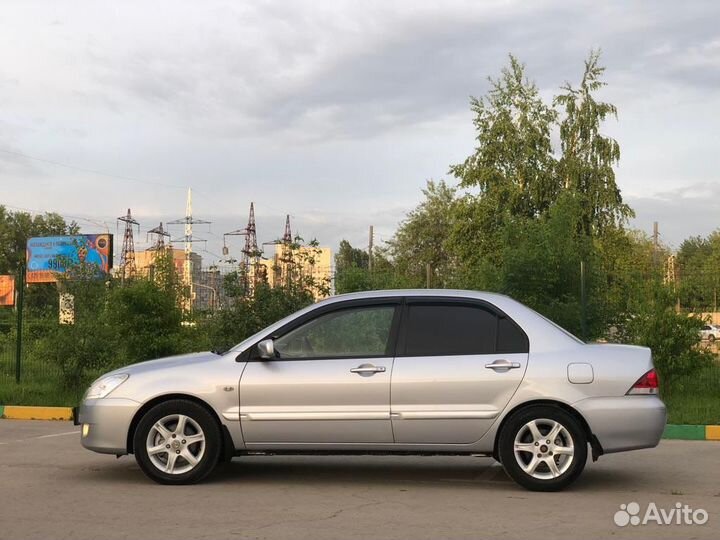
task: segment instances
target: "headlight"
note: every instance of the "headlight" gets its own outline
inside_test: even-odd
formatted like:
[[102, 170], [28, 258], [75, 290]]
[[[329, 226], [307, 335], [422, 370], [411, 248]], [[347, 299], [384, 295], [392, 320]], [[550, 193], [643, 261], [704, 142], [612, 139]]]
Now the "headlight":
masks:
[[127, 374], [117, 374], [100, 378], [92, 384], [85, 395], [85, 399], [97, 399], [106, 397], [108, 395], [126, 380], [130, 376]]

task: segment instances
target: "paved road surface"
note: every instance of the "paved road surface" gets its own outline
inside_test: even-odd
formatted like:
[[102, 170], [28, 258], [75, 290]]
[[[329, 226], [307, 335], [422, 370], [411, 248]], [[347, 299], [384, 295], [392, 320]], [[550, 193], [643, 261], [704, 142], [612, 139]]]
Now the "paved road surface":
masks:
[[[660, 448], [602, 457], [598, 463], [589, 463], [582, 479], [566, 492], [546, 494], [527, 492], [515, 486], [492, 459], [465, 457], [238, 457], [207, 482], [198, 486], [163, 487], [146, 480], [131, 457], [102, 456], [81, 449], [77, 428], [66, 422], [0, 420], [0, 539], [155, 539], [172, 540], [218, 538], [356, 539], [533, 538], [720, 538], [720, 441], [662, 441]], [[704, 526], [615, 526], [613, 518], [621, 503], [639, 502], [643, 512], [650, 501], [669, 511], [678, 502], [708, 511], [710, 520]]]

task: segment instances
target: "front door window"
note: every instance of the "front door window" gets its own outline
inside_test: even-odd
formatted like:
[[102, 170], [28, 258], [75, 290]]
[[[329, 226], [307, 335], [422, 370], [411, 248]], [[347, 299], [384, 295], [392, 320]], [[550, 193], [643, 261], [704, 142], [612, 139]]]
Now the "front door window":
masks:
[[384, 305], [343, 309], [322, 315], [276, 339], [273, 346], [280, 359], [300, 359], [345, 358], [360, 357], [364, 358], [392, 356], [389, 349], [392, 322], [395, 310], [395, 305]]

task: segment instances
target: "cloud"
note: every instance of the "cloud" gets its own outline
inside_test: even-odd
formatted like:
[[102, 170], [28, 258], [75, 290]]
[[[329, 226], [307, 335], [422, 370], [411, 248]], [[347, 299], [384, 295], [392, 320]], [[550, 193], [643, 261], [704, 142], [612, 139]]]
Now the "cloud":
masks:
[[676, 249], [686, 239], [692, 236], [706, 236], [713, 231], [720, 228], [720, 183], [714, 182], [703, 182], [680, 187], [671, 190], [658, 193], [653, 196], [637, 197], [628, 197], [627, 201], [635, 210], [636, 216], [631, 225], [650, 234], [653, 229], [653, 222], [657, 221], [662, 241], [671, 247]]
[[529, 74], [552, 93], [565, 81], [579, 78], [583, 59], [592, 47], [603, 46], [607, 65], [613, 66], [607, 77], [623, 80], [636, 92], [641, 86], [712, 85], [717, 84], [718, 43], [712, 18], [706, 16], [713, 4], [700, 3], [675, 11], [671, 2], [651, 4], [585, 3], [570, 5], [561, 2], [501, 3], [451, 2], [441, 8], [410, 3], [339, 3], [335, 6], [304, 2], [288, 4], [265, 3], [222, 6], [199, 13], [185, 7], [159, 31], [153, 31], [152, 24], [123, 47], [110, 47], [101, 40], [86, 55], [98, 92], [109, 92], [116, 100], [132, 100], [162, 115], [170, 115], [188, 130], [200, 129], [213, 136], [242, 138], [270, 132], [318, 142], [328, 137], [364, 137], [442, 118], [466, 109], [468, 94], [482, 94], [487, 88], [486, 76], [496, 74], [512, 51], [528, 64]]
[[[661, 194], [716, 184], [720, 161], [716, 123], [720, 110], [720, 45], [716, 27], [720, 6], [715, 2], [584, 2], [536, 1], [356, 2], [352, 1], [142, 2], [103, 3], [86, 0], [71, 4], [6, 3], [2, 8], [3, 31], [0, 35], [0, 145], [34, 156], [113, 174], [115, 178], [0, 155], [0, 183], [5, 203], [82, 215], [117, 216], [129, 206], [144, 215], [178, 217], [184, 213], [184, 190], [171, 187], [190, 185], [197, 189], [198, 216], [243, 223], [250, 200], [258, 202], [265, 216], [297, 215], [302, 232], [330, 244], [343, 235], [358, 244], [366, 242], [368, 224], [393, 230], [395, 223], [420, 200], [424, 179], [446, 177], [449, 164], [460, 162], [472, 151], [474, 142], [468, 96], [484, 94], [488, 76], [497, 76], [510, 51], [527, 64], [527, 72], [549, 100], [565, 80], [576, 84], [589, 49], [602, 46], [608, 85], [601, 94], [619, 107], [619, 120], [606, 123], [602, 129], [619, 140], [623, 155], [617, 174], [619, 185], [638, 211], [638, 225], [660, 221], [662, 230], [700, 233], [712, 228], [714, 207], [711, 198], [674, 193], [684, 208]], [[128, 182], [122, 176], [151, 181]]]

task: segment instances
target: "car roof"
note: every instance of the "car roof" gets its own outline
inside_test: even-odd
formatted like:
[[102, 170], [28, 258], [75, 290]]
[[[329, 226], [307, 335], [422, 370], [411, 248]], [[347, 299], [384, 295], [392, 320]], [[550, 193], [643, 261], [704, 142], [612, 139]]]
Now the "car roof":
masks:
[[430, 296], [477, 299], [491, 301], [511, 299], [506, 295], [482, 291], [478, 291], [455, 289], [391, 289], [389, 290], [376, 290], [348, 293], [332, 296], [322, 301], [324, 302], [343, 301], [347, 300], [381, 298], [402, 296], [406, 297], [415, 296], [426, 297]]

